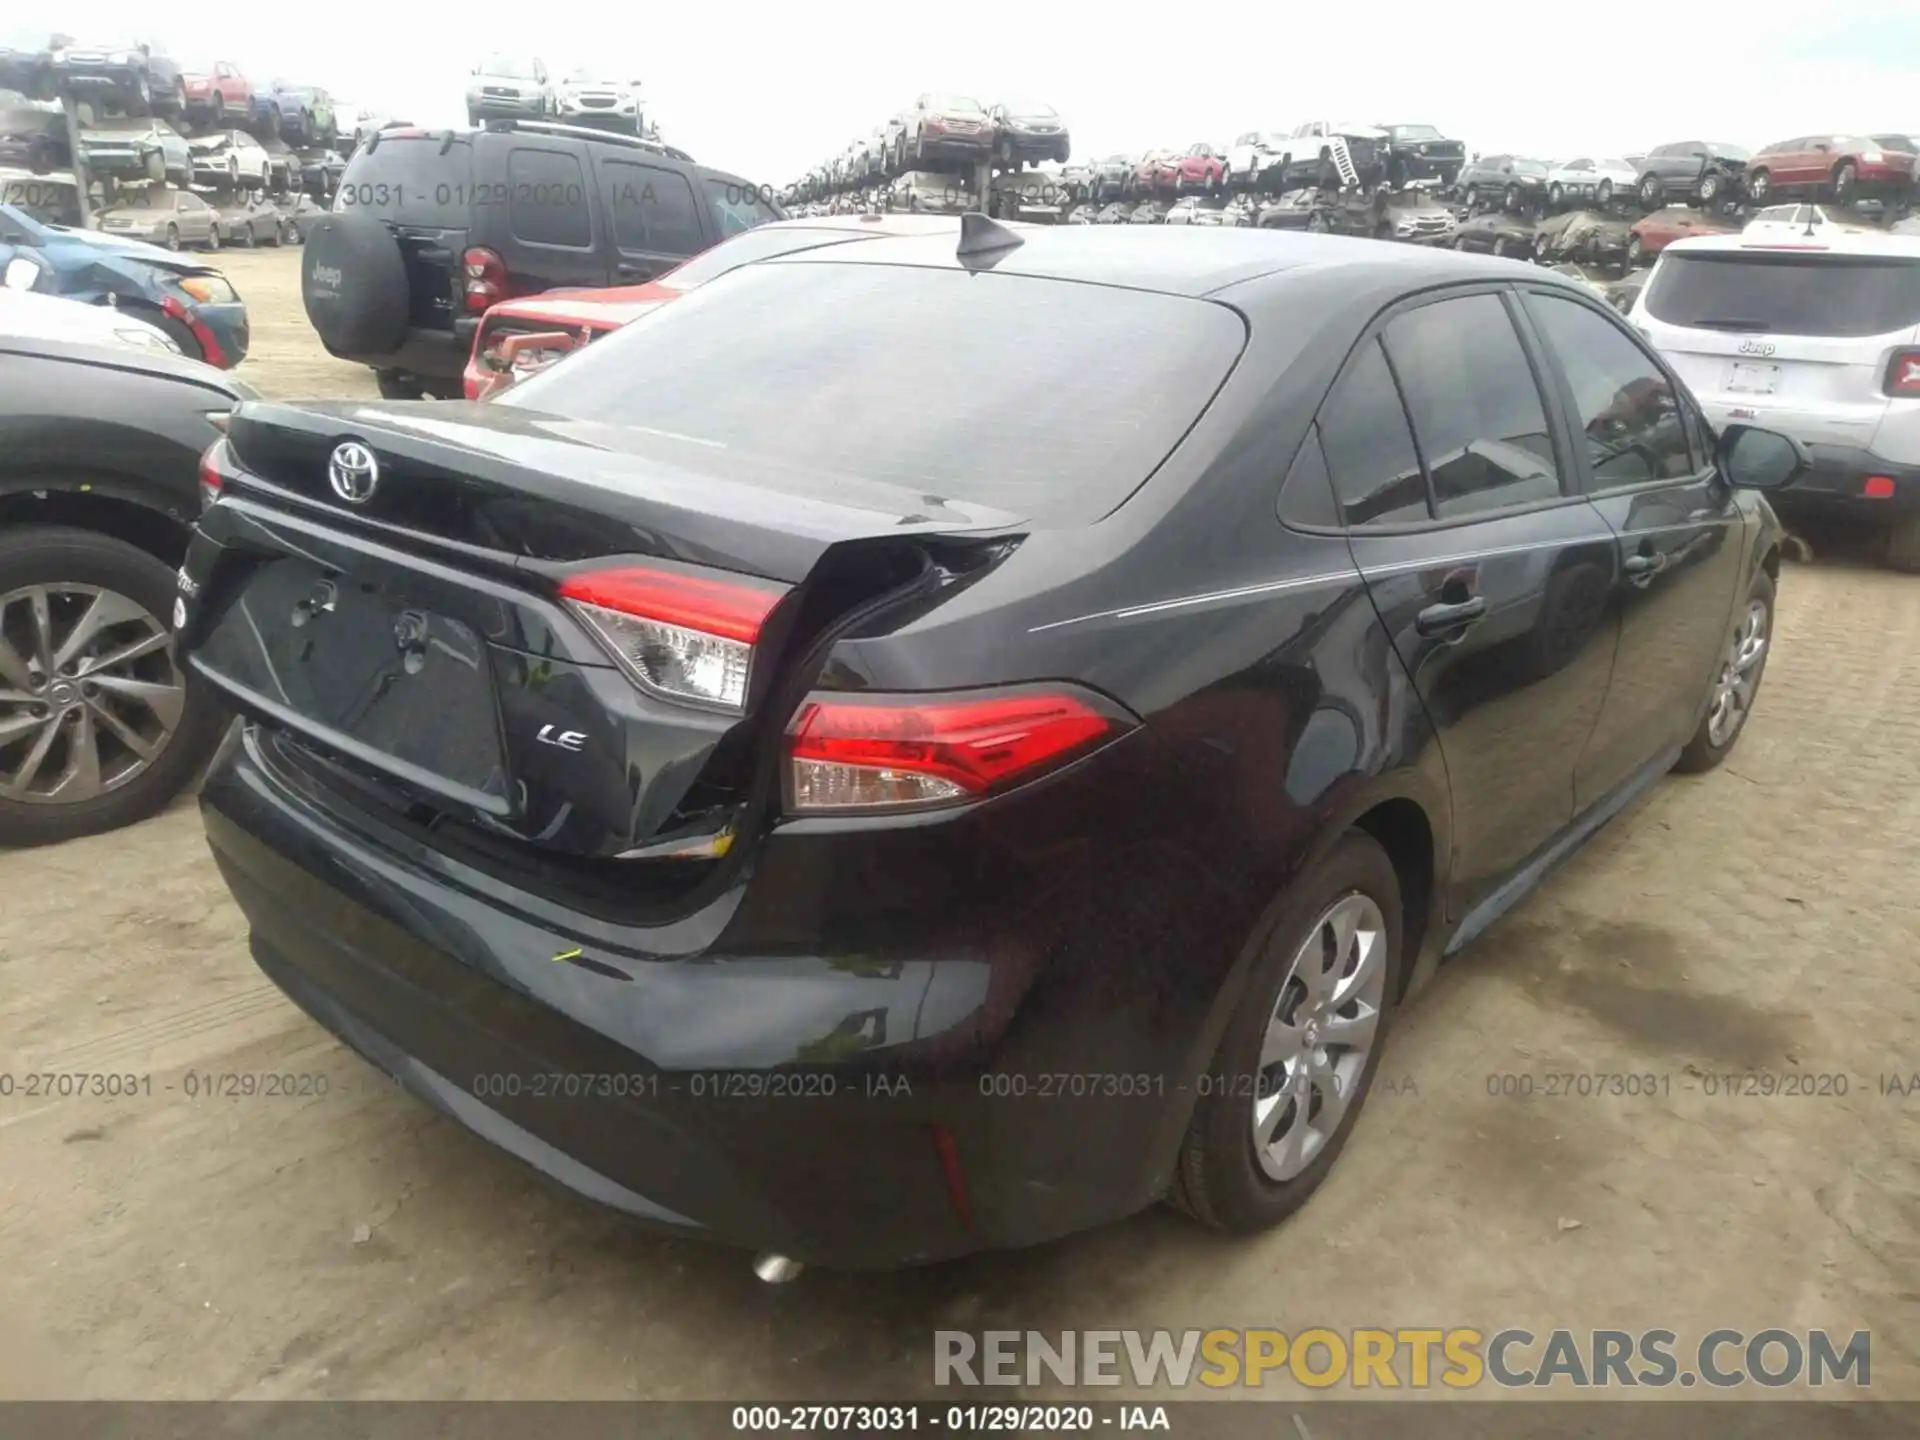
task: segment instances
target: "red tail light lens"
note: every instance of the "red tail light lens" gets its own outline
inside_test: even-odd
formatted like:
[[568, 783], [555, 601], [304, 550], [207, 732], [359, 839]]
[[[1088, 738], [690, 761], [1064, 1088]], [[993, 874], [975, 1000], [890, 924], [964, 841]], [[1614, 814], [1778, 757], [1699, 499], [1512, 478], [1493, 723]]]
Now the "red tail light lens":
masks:
[[1136, 721], [1113, 702], [1071, 686], [1044, 685], [957, 694], [881, 695], [816, 693], [800, 706], [788, 728], [788, 808], [796, 814], [892, 811], [961, 803], [1023, 783], [1076, 759], [1134, 727]]
[[1886, 374], [1884, 388], [1886, 394], [1898, 398], [1920, 398], [1920, 349], [1909, 348], [1895, 351], [1890, 359]]
[[225, 484], [227, 440], [223, 437], [212, 442], [203, 453], [198, 466], [198, 487], [203, 512], [219, 500]]
[[1889, 499], [1894, 497], [1897, 489], [1896, 483], [1891, 476], [1878, 475], [1866, 477], [1862, 487], [1863, 498], [1878, 499]]
[[669, 699], [695, 702], [737, 714], [744, 710], [755, 644], [767, 617], [787, 591], [785, 586], [738, 576], [720, 577], [658, 563], [603, 568], [577, 573], [564, 580], [558, 592], [629, 675], [644, 689]]
[[464, 306], [470, 314], [481, 314], [506, 296], [507, 271], [504, 263], [497, 253], [485, 247], [470, 247], [462, 253], [462, 269], [464, 280]]

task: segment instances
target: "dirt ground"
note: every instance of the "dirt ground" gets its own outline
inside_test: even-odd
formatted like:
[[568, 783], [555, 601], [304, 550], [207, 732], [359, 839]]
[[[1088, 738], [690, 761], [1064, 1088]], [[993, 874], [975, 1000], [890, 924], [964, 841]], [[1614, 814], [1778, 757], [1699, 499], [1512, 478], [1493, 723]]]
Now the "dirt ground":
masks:
[[[744, 1255], [651, 1237], [549, 1185], [387, 1085], [280, 997], [249, 962], [242, 924], [207, 855], [192, 802], [121, 834], [0, 857], [0, 1071], [121, 1072], [150, 1076], [153, 1093], [129, 1099], [0, 1099], [0, 1397], [264, 1398], [303, 1397], [879, 1398], [928, 1392], [934, 1330], [1279, 1326], [1665, 1327], [1695, 1338], [1714, 1327], [1872, 1330], [1874, 1393], [1920, 1399], [1920, 1099], [1883, 1093], [1882, 1076], [1920, 1072], [1920, 888], [1914, 884], [1920, 821], [1920, 581], [1826, 554], [1785, 573], [1773, 656], [1757, 713], [1732, 761], [1709, 777], [1665, 780], [1451, 968], [1403, 1017], [1352, 1145], [1319, 1198], [1275, 1234], [1225, 1243], [1164, 1212], [1038, 1250], [878, 1278], [812, 1272], [785, 1288], [754, 1282]], [[299, 310], [296, 251], [221, 256], [253, 312], [254, 351], [240, 373], [273, 396], [373, 394], [367, 373], [325, 357]], [[1665, 1093], [1635, 1098], [1489, 1094], [1489, 1075], [1652, 1073]], [[215, 1100], [184, 1093], [189, 1070], [323, 1075], [323, 1097]], [[1706, 1075], [1846, 1076], [1802, 1096], [1708, 1094]]]

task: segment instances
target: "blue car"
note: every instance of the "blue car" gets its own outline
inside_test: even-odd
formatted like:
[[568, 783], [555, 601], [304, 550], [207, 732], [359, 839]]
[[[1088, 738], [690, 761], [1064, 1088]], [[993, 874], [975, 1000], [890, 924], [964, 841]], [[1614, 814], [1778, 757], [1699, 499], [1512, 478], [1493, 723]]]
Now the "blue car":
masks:
[[331, 97], [323, 90], [276, 81], [256, 94], [253, 103], [254, 129], [264, 137], [281, 139], [294, 146], [323, 145], [334, 139], [335, 119]]
[[250, 335], [245, 304], [224, 276], [206, 265], [154, 245], [39, 221], [14, 205], [0, 203], [0, 285], [100, 304], [111, 304], [160, 328], [190, 357], [230, 370], [247, 354]]

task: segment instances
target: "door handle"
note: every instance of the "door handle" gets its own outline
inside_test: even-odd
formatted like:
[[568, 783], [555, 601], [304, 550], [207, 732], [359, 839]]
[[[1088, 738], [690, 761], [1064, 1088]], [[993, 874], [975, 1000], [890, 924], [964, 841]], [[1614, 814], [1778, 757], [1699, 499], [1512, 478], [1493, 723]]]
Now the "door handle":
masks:
[[1434, 604], [1420, 611], [1416, 618], [1416, 629], [1421, 635], [1430, 637], [1465, 628], [1486, 616], [1488, 606], [1484, 596], [1475, 596], [1460, 602]]

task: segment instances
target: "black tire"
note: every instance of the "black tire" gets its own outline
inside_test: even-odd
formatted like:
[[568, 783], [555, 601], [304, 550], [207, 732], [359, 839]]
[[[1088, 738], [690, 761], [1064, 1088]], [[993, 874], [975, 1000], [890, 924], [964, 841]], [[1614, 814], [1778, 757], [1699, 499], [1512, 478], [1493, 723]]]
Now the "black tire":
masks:
[[1888, 533], [1883, 558], [1889, 568], [1909, 573], [1920, 573], [1920, 517], [1911, 517], [1894, 523]]
[[1374, 901], [1384, 922], [1385, 977], [1377, 1027], [1364, 1067], [1353, 1082], [1352, 1097], [1334, 1132], [1303, 1171], [1286, 1181], [1273, 1181], [1258, 1165], [1250, 1132], [1248, 1088], [1235, 1083], [1209, 1084], [1194, 1109], [1168, 1198], [1171, 1204], [1213, 1230], [1246, 1234], [1274, 1226], [1305, 1203], [1336, 1161], [1364, 1104], [1389, 1034], [1403, 966], [1401, 893], [1398, 877], [1385, 851], [1367, 834], [1349, 830], [1326, 857], [1289, 884], [1254, 936], [1251, 974], [1216, 1053], [1209, 1078], [1224, 1081], [1256, 1073], [1262, 1045], [1296, 952], [1310, 939], [1313, 924], [1339, 898], [1357, 892]]
[[1516, 185], [1509, 184], [1505, 189], [1503, 197], [1503, 209], [1511, 213], [1519, 208], [1519, 192]]
[[1699, 187], [1699, 198], [1703, 205], [1710, 205], [1719, 197], [1722, 187], [1722, 178], [1711, 173], [1702, 178]]
[[1766, 169], [1757, 169], [1748, 177], [1747, 186], [1749, 196], [1755, 205], [1765, 205], [1770, 194], [1770, 175]]
[[330, 353], [348, 357], [388, 354], [397, 348], [404, 334], [409, 306], [409, 283], [398, 241], [381, 221], [367, 212], [349, 210], [317, 216], [307, 234], [301, 264], [301, 294], [308, 319]]
[[298, 220], [288, 220], [285, 227], [284, 238], [286, 243], [296, 246], [302, 245], [304, 239]]
[[1662, 196], [1662, 183], [1657, 175], [1648, 174], [1642, 178], [1638, 187], [1638, 195], [1644, 208], [1651, 210], [1659, 208]]
[[1479, 194], [1477, 186], [1469, 184], [1464, 195], [1464, 202], [1470, 212], [1478, 207]]
[[142, 163], [142, 169], [147, 179], [157, 183], [164, 182], [167, 178], [166, 160], [164, 155], [157, 150], [146, 155]]
[[1603, 178], [1596, 189], [1596, 198], [1599, 205], [1603, 208], [1611, 204], [1614, 194], [1613, 183], [1610, 178]]
[[[1771, 648], [1776, 592], [1774, 581], [1764, 570], [1758, 570], [1746, 596], [1732, 620], [1732, 633], [1737, 636], [1753, 602], [1760, 601], [1766, 606], [1765, 638], [1768, 644], [1753, 669], [1751, 694], [1746, 707], [1732, 731], [1717, 744], [1710, 732], [1714, 708], [1711, 701], [1696, 730], [1673, 767], [1679, 773], [1700, 773], [1718, 766], [1736, 745], [1751, 714], [1753, 702], [1757, 700]], [[1716, 653], [1716, 667], [1725, 665], [1727, 657], [1725, 650]]]
[[383, 399], [406, 401], [419, 400], [425, 397], [424, 387], [419, 380], [402, 372], [389, 370], [375, 371], [378, 392]]
[[277, 219], [269, 239], [265, 243], [277, 249], [285, 243], [285, 227]]
[[164, 247], [171, 251], [179, 251], [181, 247], [178, 225], [170, 221], [165, 232]]
[[219, 226], [216, 221], [210, 225], [207, 246], [209, 252], [218, 251], [222, 246], [222, 240]]
[[[149, 767], [124, 783], [93, 799], [66, 804], [34, 804], [0, 798], [0, 845], [40, 845], [116, 829], [156, 813], [200, 773], [219, 741], [228, 717], [209, 687], [182, 666], [187, 696], [179, 723]], [[29, 525], [0, 531], [0, 593], [35, 584], [66, 582], [97, 586], [131, 598], [165, 625], [177, 595], [172, 567], [127, 543], [83, 528]]]
[[1843, 206], [1851, 206], [1858, 199], [1857, 168], [1853, 161], [1843, 161], [1833, 172], [1832, 185], [1835, 202]]
[[1558, 208], [1564, 200], [1564, 188], [1558, 181], [1549, 186], [1548, 199], [1549, 205]]
[[1625, 270], [1629, 272], [1640, 266], [1644, 258], [1644, 244], [1638, 234], [1629, 238], [1626, 253]]

